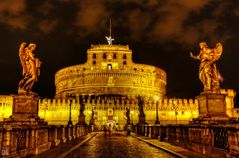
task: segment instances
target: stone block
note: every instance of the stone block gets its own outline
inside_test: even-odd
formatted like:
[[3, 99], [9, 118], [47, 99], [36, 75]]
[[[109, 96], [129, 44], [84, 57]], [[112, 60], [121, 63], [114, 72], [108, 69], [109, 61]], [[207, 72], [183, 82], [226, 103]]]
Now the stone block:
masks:
[[17, 119], [20, 118], [39, 118], [38, 115], [38, 103], [39, 99], [38, 96], [34, 95], [13, 95], [13, 109], [11, 118]]
[[226, 110], [226, 103], [225, 99], [226, 95], [222, 94], [207, 93], [203, 93], [197, 97], [199, 102], [199, 117], [227, 117]]
[[201, 93], [198, 97], [197, 95], [199, 112], [199, 117], [195, 119], [194, 118], [192, 123], [207, 124], [213, 124], [224, 123], [228, 122], [229, 118], [226, 112], [226, 96], [225, 94], [209, 93]]
[[11, 124], [22, 125], [26, 124], [28, 125], [32, 125], [43, 124], [45, 125], [48, 124], [38, 116], [38, 108], [39, 98], [37, 95], [31, 94], [33, 95], [29, 95], [15, 94], [17, 95], [12, 95], [13, 99], [12, 111], [12, 115], [8, 118], [4, 119], [4, 122], [7, 124]]

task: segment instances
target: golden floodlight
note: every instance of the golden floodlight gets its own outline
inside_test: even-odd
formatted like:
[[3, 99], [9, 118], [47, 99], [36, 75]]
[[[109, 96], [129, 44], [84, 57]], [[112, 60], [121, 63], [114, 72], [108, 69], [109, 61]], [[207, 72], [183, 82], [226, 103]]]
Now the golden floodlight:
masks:
[[155, 96], [155, 100], [158, 101], [159, 101], [159, 96]]

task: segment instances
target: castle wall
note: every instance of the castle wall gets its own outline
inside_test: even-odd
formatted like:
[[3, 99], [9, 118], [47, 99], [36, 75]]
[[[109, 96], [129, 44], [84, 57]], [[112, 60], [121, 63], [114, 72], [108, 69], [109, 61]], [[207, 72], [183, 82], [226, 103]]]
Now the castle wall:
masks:
[[[137, 99], [128, 99], [122, 100], [115, 98], [103, 98], [99, 99], [92, 99], [86, 100], [84, 113], [86, 117], [86, 123], [89, 124], [91, 117], [93, 108], [95, 122], [96, 126], [100, 129], [106, 124], [110, 121], [108, 112], [111, 108], [113, 112], [112, 121], [114, 122], [117, 129], [122, 129], [125, 125], [127, 120], [126, 113], [126, 108], [130, 108], [130, 115], [131, 123], [136, 124], [138, 123], [138, 116], [139, 112], [138, 107], [138, 103]], [[146, 122], [150, 124], [154, 124], [156, 119], [156, 106], [158, 103], [158, 109], [159, 119], [161, 124], [173, 124], [178, 123], [183, 124], [187, 123], [198, 116], [198, 104], [197, 100], [191, 99], [163, 99], [165, 100], [153, 101], [148, 101], [145, 103], [144, 110], [146, 117]], [[46, 100], [44, 99], [39, 101], [40, 109], [39, 115], [42, 119], [45, 116], [46, 121], [50, 124], [67, 124], [69, 117], [69, 104], [70, 104], [69, 100], [62, 99], [58, 99]], [[77, 123], [78, 119], [80, 103], [75, 99], [72, 103], [72, 120], [74, 124]], [[46, 106], [51, 108], [45, 108]]]
[[[85, 109], [84, 113], [86, 117], [86, 123], [89, 124], [91, 118], [92, 112], [92, 108], [94, 113], [95, 123], [100, 129], [102, 125], [109, 123], [109, 110], [111, 109], [113, 112], [112, 118], [111, 118], [114, 122], [118, 129], [122, 129], [126, 123], [127, 119], [126, 114], [126, 108], [130, 108], [130, 115], [131, 123], [135, 124], [138, 123], [138, 114], [139, 116], [138, 102], [137, 98], [133, 97], [125, 98], [127, 97], [100, 97], [95, 99], [90, 97], [87, 98], [89, 99], [85, 98]], [[194, 118], [198, 117], [198, 99], [178, 99], [173, 98], [169, 99], [160, 99], [158, 102], [149, 98], [144, 100], [144, 110], [146, 118], [146, 122], [150, 124], [154, 124], [156, 119], [156, 108], [158, 104], [158, 112], [159, 120], [161, 124], [186, 124]], [[46, 120], [49, 124], [53, 124], [66, 125], [69, 119], [70, 111], [70, 99], [39, 99], [39, 117]], [[0, 121], [11, 116], [12, 112], [12, 108], [13, 100], [12, 96], [4, 95], [0, 95]], [[228, 95], [226, 97], [227, 113], [229, 117], [239, 117], [239, 112], [238, 108], [234, 108], [234, 104], [233, 100], [235, 96], [235, 92], [229, 89], [227, 90], [222, 89], [220, 93]], [[72, 100], [71, 107], [73, 124], [76, 124], [78, 121], [80, 106], [79, 99], [74, 99], [76, 100]]]
[[3, 121], [4, 118], [9, 118], [11, 116], [12, 112], [13, 99], [12, 96], [6, 95], [0, 95], [0, 121]]

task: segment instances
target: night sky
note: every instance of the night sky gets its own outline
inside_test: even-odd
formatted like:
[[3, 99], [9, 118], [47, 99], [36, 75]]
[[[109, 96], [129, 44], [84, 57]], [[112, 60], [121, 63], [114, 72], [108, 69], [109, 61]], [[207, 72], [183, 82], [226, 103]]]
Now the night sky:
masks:
[[41, 75], [38, 82], [34, 86], [33, 91], [37, 92], [41, 97], [46, 97], [50, 98], [54, 97], [55, 90], [54, 81], [54, 75], [59, 69], [69, 66], [84, 63], [86, 60], [86, 52], [91, 44], [106, 44], [105, 36], [108, 35], [109, 29], [108, 28], [109, 18], [112, 18], [112, 34], [115, 39], [114, 44], [119, 44], [128, 45], [133, 51], [133, 61], [137, 63], [148, 64], [160, 67], [166, 71], [167, 75], [167, 96], [181, 98], [193, 98], [201, 93], [203, 87], [198, 78], [199, 61], [196, 61], [190, 58], [189, 53], [191, 51], [198, 55], [199, 49], [198, 42], [205, 41], [211, 47], [215, 47], [217, 42], [222, 42], [224, 49], [223, 54], [217, 62], [218, 68], [224, 79], [220, 86], [224, 88], [234, 89], [237, 93], [239, 90], [239, 50], [239, 0], [233, 0], [228, 1], [222, 0], [44, 0], [0, 0], [0, 37], [1, 35], [0, 49], [0, 94], [12, 94], [17, 93], [18, 82], [21, 78], [21, 66], [18, 55], [19, 44], [24, 41], [28, 43], [33, 42], [37, 43], [36, 55], [43, 63], [41, 69]]

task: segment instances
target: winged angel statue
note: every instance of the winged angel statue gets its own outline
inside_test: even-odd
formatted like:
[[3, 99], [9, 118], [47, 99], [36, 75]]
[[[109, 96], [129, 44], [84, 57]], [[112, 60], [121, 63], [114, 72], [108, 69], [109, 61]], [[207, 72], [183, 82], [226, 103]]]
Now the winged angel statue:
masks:
[[23, 77], [22, 81], [21, 79], [18, 86], [18, 94], [34, 94], [31, 90], [33, 86], [33, 84], [37, 81], [39, 74], [40, 76], [40, 71], [41, 61], [37, 58], [34, 55], [33, 51], [35, 50], [37, 44], [31, 43], [27, 46], [27, 43], [23, 42], [24, 43], [21, 43], [19, 50], [19, 56], [23, 71], [22, 73]]
[[205, 42], [200, 42], [199, 44], [200, 48], [200, 52], [196, 57], [191, 51], [190, 55], [193, 59], [201, 61], [199, 69], [199, 78], [202, 83], [203, 83], [204, 87], [204, 92], [219, 92], [220, 90], [220, 82], [219, 84], [220, 76], [221, 76], [219, 72], [216, 67], [216, 63], [215, 63], [220, 57], [223, 51], [223, 47], [221, 43], [217, 43], [215, 47], [216, 48], [209, 48]]

